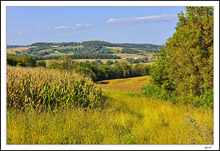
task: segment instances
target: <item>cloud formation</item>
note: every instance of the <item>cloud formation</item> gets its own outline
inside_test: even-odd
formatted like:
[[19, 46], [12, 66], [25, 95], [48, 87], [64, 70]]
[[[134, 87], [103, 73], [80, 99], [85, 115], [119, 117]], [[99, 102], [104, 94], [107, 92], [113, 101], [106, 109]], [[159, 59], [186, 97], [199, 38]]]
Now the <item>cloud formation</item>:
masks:
[[75, 24], [75, 25], [71, 27], [63, 26], [58, 26], [53, 28], [53, 30], [63, 30], [70, 29], [74, 30], [79, 29], [86, 29], [94, 26], [90, 25], [91, 24]]
[[158, 22], [166, 22], [178, 19], [178, 16], [173, 14], [164, 14], [166, 15], [152, 16], [145, 16], [141, 17], [125, 18], [121, 18], [117, 19], [113, 18], [108, 20], [107, 21], [108, 24], [123, 25], [138, 23], [143, 23]]
[[69, 27], [63, 26], [56, 26], [58, 27], [54, 27], [53, 30], [60, 30], [69, 29]]

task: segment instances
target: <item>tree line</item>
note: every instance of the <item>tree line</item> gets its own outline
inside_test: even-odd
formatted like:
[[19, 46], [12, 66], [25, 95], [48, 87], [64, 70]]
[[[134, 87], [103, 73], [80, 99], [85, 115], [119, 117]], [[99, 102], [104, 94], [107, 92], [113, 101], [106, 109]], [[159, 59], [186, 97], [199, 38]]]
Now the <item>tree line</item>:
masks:
[[[105, 65], [102, 61], [98, 60], [91, 62], [78, 62], [74, 61], [68, 56], [63, 56], [58, 60], [54, 60], [51, 64], [47, 66], [47, 68], [52, 69], [57, 69], [61, 70], [74, 71], [76, 72], [90, 77], [93, 81], [97, 81], [111, 79], [124, 78], [140, 76], [149, 75], [149, 74], [151, 67], [150, 65], [138, 64], [134, 65], [130, 65], [124, 62], [120, 63], [119, 64], [116, 60], [115, 62], [108, 60]], [[7, 54], [7, 64], [12, 66], [33, 67], [46, 67], [46, 62], [42, 60], [43, 61], [36, 61], [33, 56], [25, 55], [21, 57], [10, 55], [12, 54]]]
[[[119, 56], [107, 54], [91, 53], [83, 53], [85, 54], [81, 54], [67, 55], [67, 56], [72, 59], [121, 59], [121, 57]], [[57, 55], [53, 56], [35, 56], [34, 58], [37, 60], [45, 60], [58, 59], [62, 57], [61, 55]]]
[[60, 58], [61, 62], [58, 63], [57, 61], [52, 62], [50, 66], [49, 64], [47, 67], [53, 69], [67, 70], [71, 71], [73, 70], [78, 73], [83, 74], [92, 78], [93, 81], [97, 81], [111, 79], [134, 77], [140, 76], [149, 75], [150, 69], [151, 69], [151, 65], [138, 64], [134, 65], [130, 65], [124, 62], [121, 63], [109, 61], [105, 64], [104, 64], [99, 60], [97, 60], [93, 62], [76, 62], [74, 61], [70, 58], [66, 56], [62, 56], [64, 57]]

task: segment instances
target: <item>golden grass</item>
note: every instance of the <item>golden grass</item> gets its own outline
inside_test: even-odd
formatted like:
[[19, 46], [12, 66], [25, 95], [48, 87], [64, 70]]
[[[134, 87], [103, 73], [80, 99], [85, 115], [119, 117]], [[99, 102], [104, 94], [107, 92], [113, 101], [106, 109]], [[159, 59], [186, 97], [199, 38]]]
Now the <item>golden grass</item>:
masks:
[[44, 112], [27, 111], [23, 112], [9, 108], [7, 111], [7, 144], [213, 144], [213, 110], [210, 109], [198, 108], [187, 105], [173, 104], [169, 101], [165, 101], [140, 95], [136, 95], [127, 92], [140, 92], [141, 87], [149, 82], [149, 76], [142, 76], [144, 77], [129, 78], [125, 79], [105, 80], [109, 84], [96, 84], [96, 86], [103, 88], [103, 94], [109, 98], [101, 108], [83, 110], [79, 108], [75, 108], [60, 110], [53, 112], [42, 111]]
[[117, 50], [121, 50], [120, 51], [125, 47], [105, 47], [108, 48]]
[[[75, 108], [67, 110], [60, 110], [53, 113], [43, 112], [39, 113], [33, 112], [23, 112], [12, 110], [13, 111], [7, 110], [7, 144], [213, 144], [213, 114], [212, 110], [205, 110], [201, 108], [193, 108], [189, 106], [174, 105], [169, 102], [167, 102], [142, 96], [134, 96], [132, 97], [126, 94], [115, 90], [107, 91], [107, 89], [104, 93], [111, 99], [106, 104], [103, 109], [84, 110]], [[194, 119], [194, 122], [190, 122], [190, 119]]]
[[33, 48], [37, 46], [31, 46], [29, 47], [23, 47], [9, 48], [8, 47], [7, 52], [13, 52], [17, 51], [21, 52], [23, 49], [23, 51], [27, 51], [29, 48]]
[[146, 57], [146, 56], [134, 54], [120, 53], [122, 54], [114, 54], [121, 57], [122, 58], [132, 58], [137, 57], [142, 58]]
[[[151, 77], [147, 76], [141, 76], [143, 77], [127, 78], [121, 79], [107, 80], [96, 82], [95, 86], [100, 88], [113, 90], [117, 90], [125, 92], [141, 92], [141, 88], [145, 85], [149, 83], [149, 78]], [[102, 83], [107, 83], [105, 84], [100, 84]]]

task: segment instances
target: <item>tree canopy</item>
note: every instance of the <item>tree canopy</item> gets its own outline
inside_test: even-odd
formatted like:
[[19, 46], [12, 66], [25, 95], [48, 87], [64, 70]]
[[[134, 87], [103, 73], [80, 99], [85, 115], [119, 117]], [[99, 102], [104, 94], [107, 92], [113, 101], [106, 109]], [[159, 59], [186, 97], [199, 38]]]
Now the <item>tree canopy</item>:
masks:
[[[157, 58], [156, 66], [153, 68], [151, 73], [152, 77], [151, 83], [159, 88], [163, 92], [165, 92], [160, 95], [166, 95], [168, 92], [174, 96], [183, 96], [188, 98], [191, 97], [200, 97], [195, 104], [211, 104], [213, 96], [213, 7], [186, 7], [186, 13], [182, 12], [178, 15], [179, 17], [179, 21], [176, 27], [176, 31], [171, 38], [169, 38], [167, 43], [165, 44], [165, 48], [162, 48], [160, 53]], [[204, 95], [206, 96], [204, 99]]]

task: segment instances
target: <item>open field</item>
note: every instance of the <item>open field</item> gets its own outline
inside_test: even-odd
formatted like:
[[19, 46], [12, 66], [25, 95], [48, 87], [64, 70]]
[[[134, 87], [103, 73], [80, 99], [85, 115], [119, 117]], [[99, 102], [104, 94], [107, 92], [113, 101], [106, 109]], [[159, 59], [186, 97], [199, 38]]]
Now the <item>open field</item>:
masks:
[[[148, 77], [137, 77], [139, 78], [120, 79], [109, 81], [108, 85], [112, 85], [113, 89], [103, 88], [103, 93], [109, 98], [102, 108], [84, 110], [79, 108], [75, 108], [62, 110], [58, 110], [52, 113], [44, 112], [27, 111], [23, 112], [14, 110], [7, 110], [7, 144], [213, 144], [213, 111], [201, 108], [197, 108], [185, 105], [175, 105], [168, 101], [164, 101], [140, 95], [132, 95], [129, 92], [130, 85], [142, 80], [142, 84], [146, 84]], [[122, 91], [117, 90], [116, 87], [120, 84], [128, 87], [124, 87]], [[139, 82], [139, 88], [141, 85]]]
[[114, 54], [121, 57], [122, 58], [135, 58], [133, 57], [146, 58], [144, 57], [152, 58], [153, 54], [154, 53], [146, 53], [145, 52], [146, 56], [137, 54], [133, 54], [121, 53], [116, 53], [118, 54]]
[[29, 48], [33, 48], [37, 46], [31, 46], [29, 47], [21, 47], [11, 48], [7, 48], [7, 52], [12, 53], [17, 51], [20, 52], [23, 50], [23, 51], [27, 51]]
[[[179, 104], [173, 104], [169, 101], [158, 100], [158, 99], [147, 97], [133, 92], [140, 92], [142, 86], [149, 82], [149, 77], [147, 76], [123, 79], [107, 80], [100, 82], [106, 84], [95, 84], [95, 86], [103, 89], [103, 95], [107, 97], [103, 106], [86, 110], [82, 108], [73, 107], [54, 110], [53, 112], [46, 111], [28, 110], [23, 111], [10, 108], [7, 109], [7, 144], [213, 144], [213, 112], [211, 109], [197, 108], [187, 105]], [[54, 70], [50, 70], [51, 73], [56, 71]], [[24, 69], [18, 68], [22, 71]], [[55, 81], [59, 83], [56, 79]]]
[[120, 51], [125, 47], [105, 47], [108, 48], [117, 50], [121, 50]]
[[119, 90], [125, 92], [141, 92], [141, 88], [145, 85], [149, 83], [149, 78], [151, 77], [147, 76], [141, 76], [143, 77], [127, 78], [121, 79], [107, 80], [96, 82], [95, 86], [100, 88], [114, 90]]

